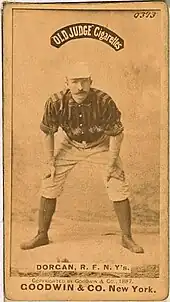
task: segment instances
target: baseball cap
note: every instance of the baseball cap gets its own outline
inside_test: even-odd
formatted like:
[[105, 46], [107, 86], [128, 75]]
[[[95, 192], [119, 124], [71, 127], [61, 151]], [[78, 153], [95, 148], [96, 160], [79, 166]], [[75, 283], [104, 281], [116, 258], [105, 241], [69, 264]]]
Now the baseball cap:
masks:
[[83, 62], [78, 62], [76, 63], [68, 68], [66, 76], [71, 79], [72, 78], [88, 78], [92, 75], [91, 74], [88, 67], [87, 63]]

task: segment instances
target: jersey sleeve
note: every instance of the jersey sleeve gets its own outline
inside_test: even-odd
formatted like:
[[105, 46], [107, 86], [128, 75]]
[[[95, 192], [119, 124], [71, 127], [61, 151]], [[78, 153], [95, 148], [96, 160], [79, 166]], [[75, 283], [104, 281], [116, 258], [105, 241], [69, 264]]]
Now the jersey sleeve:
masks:
[[121, 121], [121, 113], [118, 109], [114, 101], [110, 98], [109, 98], [105, 104], [104, 107], [103, 116], [102, 121], [103, 119], [103, 125], [104, 133], [109, 136], [115, 136], [121, 133], [124, 129], [124, 128]]
[[59, 123], [59, 117], [60, 101], [57, 95], [52, 95], [46, 102], [45, 104], [43, 116], [40, 124], [40, 128], [44, 133], [49, 134], [53, 134], [58, 131]]

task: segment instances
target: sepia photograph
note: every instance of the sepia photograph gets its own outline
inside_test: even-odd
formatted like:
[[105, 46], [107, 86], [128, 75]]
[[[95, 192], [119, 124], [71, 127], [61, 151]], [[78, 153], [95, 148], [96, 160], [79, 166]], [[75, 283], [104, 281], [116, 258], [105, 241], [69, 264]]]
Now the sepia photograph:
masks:
[[117, 3], [41, 4], [5, 3], [3, 9], [4, 58], [3, 62], [4, 100], [4, 178], [5, 244], [5, 278], [6, 298], [16, 300], [57, 300], [73, 300], [164, 300], [168, 294], [168, 20], [168, 12], [165, 3], [159, 2]]

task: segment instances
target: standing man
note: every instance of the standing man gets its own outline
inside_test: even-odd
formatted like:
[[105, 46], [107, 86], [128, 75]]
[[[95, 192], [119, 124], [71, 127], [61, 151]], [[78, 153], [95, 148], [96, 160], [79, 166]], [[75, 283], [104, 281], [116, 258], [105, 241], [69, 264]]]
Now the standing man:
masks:
[[[35, 248], [49, 243], [48, 232], [52, 218], [56, 205], [56, 198], [60, 196], [63, 186], [68, 174], [80, 161], [84, 160], [96, 165], [101, 171], [108, 195], [113, 204], [119, 223], [122, 233], [122, 246], [135, 253], [144, 253], [143, 248], [136, 244], [132, 238], [131, 229], [131, 210], [130, 208], [128, 186], [126, 182], [121, 160], [119, 156], [121, 145], [123, 138], [123, 127], [120, 119], [121, 114], [115, 103], [109, 95], [102, 91], [91, 87], [92, 83], [91, 75], [86, 64], [82, 63], [77, 63], [68, 73], [66, 79], [66, 90], [52, 95], [46, 102], [44, 113], [40, 127], [44, 134], [44, 145], [47, 168], [42, 181], [42, 194], [40, 204], [38, 228], [38, 233], [36, 237], [29, 241], [21, 244], [21, 248], [25, 250]], [[59, 126], [62, 130], [63, 139], [57, 147], [57, 153], [54, 152], [54, 135], [58, 130]]]

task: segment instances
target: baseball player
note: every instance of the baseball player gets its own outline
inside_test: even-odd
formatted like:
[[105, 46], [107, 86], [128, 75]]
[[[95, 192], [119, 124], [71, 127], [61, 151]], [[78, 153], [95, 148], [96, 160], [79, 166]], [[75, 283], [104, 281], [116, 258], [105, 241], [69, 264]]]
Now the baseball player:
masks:
[[[40, 127], [44, 134], [44, 144], [46, 163], [46, 169], [42, 181], [42, 190], [39, 213], [38, 232], [36, 236], [31, 240], [21, 244], [21, 249], [26, 250], [49, 244], [48, 232], [55, 209], [57, 199], [62, 192], [64, 183], [70, 171], [80, 162], [86, 161], [97, 166], [101, 173], [109, 198], [113, 203], [122, 233], [122, 246], [135, 253], [143, 253], [144, 249], [133, 240], [131, 232], [131, 209], [130, 209], [128, 184], [126, 182], [121, 160], [119, 155], [123, 136], [123, 126], [121, 122], [121, 114], [112, 98], [106, 93], [98, 89], [92, 87], [92, 79], [87, 64], [80, 62], [71, 67], [67, 74], [66, 81], [66, 89], [58, 93], [54, 93], [46, 102], [43, 116]], [[58, 143], [56, 152], [54, 149], [54, 136], [60, 127], [61, 133], [61, 137]]]

